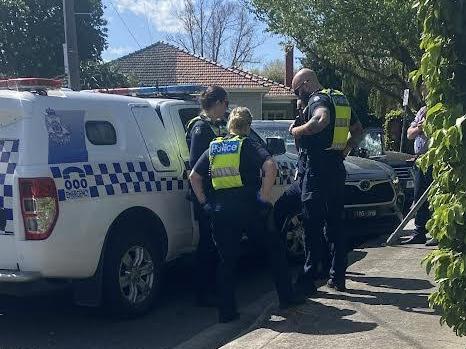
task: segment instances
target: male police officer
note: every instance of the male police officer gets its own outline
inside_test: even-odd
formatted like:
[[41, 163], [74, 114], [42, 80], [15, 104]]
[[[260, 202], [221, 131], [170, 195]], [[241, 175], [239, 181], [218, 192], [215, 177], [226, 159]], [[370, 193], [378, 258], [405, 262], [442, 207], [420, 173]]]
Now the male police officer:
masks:
[[[210, 149], [203, 154], [191, 172], [190, 179], [194, 191], [204, 210], [213, 216], [213, 235], [220, 257], [217, 281], [220, 295], [219, 308], [219, 322], [229, 322], [239, 317], [234, 294], [235, 282], [235, 269], [240, 250], [240, 242], [243, 232], [261, 234], [259, 241], [266, 245], [274, 274], [281, 307], [284, 308], [303, 303], [304, 299], [293, 293], [291, 278], [287, 265], [285, 249], [276, 231], [269, 231], [264, 235], [265, 216], [271, 207], [271, 192], [277, 173], [277, 167], [265, 148], [248, 138], [252, 117], [248, 108], [238, 107], [231, 112], [228, 123], [229, 136], [222, 138], [218, 138], [210, 143]], [[214, 190], [207, 190], [205, 178], [209, 179], [209, 186]], [[261, 179], [261, 169], [264, 175]]]
[[[360, 137], [362, 130], [361, 124], [357, 118], [352, 112], [346, 97], [340, 92], [335, 90], [324, 90], [317, 78], [315, 72], [309, 69], [301, 69], [295, 76], [292, 82], [292, 86], [296, 94], [302, 99], [309, 101], [305, 115], [305, 123], [299, 126], [293, 125], [291, 132], [295, 138], [299, 140], [301, 149], [301, 155], [300, 159], [304, 165], [302, 184], [303, 215], [305, 232], [305, 263], [303, 272], [298, 279], [297, 284], [305, 294], [310, 295], [316, 292], [314, 281], [317, 266], [322, 260], [322, 237], [326, 224], [326, 235], [331, 245], [332, 261], [328, 286], [340, 291], [345, 291], [345, 276], [347, 264], [347, 250], [345, 232], [342, 225], [344, 204], [344, 190], [346, 174], [343, 162], [344, 158], [356, 144], [356, 140]], [[352, 134], [348, 140], [348, 132]]]
[[[221, 86], [209, 86], [200, 97], [200, 102], [202, 109], [201, 115], [191, 120], [187, 126], [187, 139], [190, 150], [190, 167], [193, 168], [199, 158], [209, 147], [210, 142], [218, 137], [226, 135], [226, 121], [224, 117], [228, 106], [228, 97], [226, 92]], [[215, 272], [218, 258], [217, 251], [212, 238], [211, 223], [210, 217], [206, 215], [198, 201], [194, 198], [195, 215], [199, 223], [199, 241], [196, 253], [196, 262], [195, 271], [197, 302], [200, 306], [214, 306], [216, 302], [214, 294], [215, 286]]]

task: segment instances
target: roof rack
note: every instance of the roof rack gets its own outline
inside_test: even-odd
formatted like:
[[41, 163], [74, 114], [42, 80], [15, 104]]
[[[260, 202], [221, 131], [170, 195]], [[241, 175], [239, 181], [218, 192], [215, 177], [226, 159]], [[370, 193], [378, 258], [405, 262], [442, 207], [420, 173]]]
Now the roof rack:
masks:
[[0, 80], [0, 90], [3, 89], [19, 91], [26, 91], [35, 92], [42, 95], [47, 94], [46, 90], [55, 89], [60, 89], [62, 86], [62, 81], [58, 80], [41, 78], [14, 78], [12, 79]]
[[201, 85], [183, 84], [178, 85], [173, 85], [153, 87], [145, 87], [123, 88], [102, 89], [88, 90], [84, 90], [87, 92], [95, 92], [128, 96], [148, 98], [149, 97], [157, 97], [180, 98], [192, 98], [196, 96], [205, 91], [206, 87]]

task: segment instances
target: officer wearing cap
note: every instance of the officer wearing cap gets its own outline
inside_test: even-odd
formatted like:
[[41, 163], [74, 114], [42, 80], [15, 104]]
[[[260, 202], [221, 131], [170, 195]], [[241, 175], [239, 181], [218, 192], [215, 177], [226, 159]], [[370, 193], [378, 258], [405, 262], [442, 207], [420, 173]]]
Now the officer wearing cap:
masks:
[[342, 291], [346, 290], [345, 279], [347, 264], [347, 249], [345, 231], [343, 227], [344, 201], [344, 190], [346, 173], [343, 161], [346, 156], [356, 144], [362, 133], [362, 125], [353, 113], [345, 96], [339, 91], [328, 89], [323, 89], [314, 71], [305, 68], [300, 70], [295, 76], [292, 82], [292, 87], [300, 99], [308, 101], [304, 116], [304, 125], [293, 125], [290, 130], [295, 139], [299, 140], [301, 148], [300, 160], [303, 164], [304, 171], [301, 179], [304, 227], [305, 233], [305, 262], [303, 270], [297, 281], [299, 288], [307, 295], [315, 293], [316, 289], [314, 282], [317, 267], [323, 259], [322, 237], [326, 225], [326, 236], [331, 246], [332, 262], [327, 286]]
[[[188, 145], [190, 149], [190, 168], [193, 168], [199, 158], [209, 147], [210, 142], [216, 138], [226, 135], [226, 123], [225, 114], [229, 104], [227, 93], [221, 86], [210, 86], [204, 91], [200, 97], [200, 102], [202, 110], [201, 114], [188, 123], [186, 132]], [[198, 305], [203, 306], [215, 306], [216, 302], [216, 298], [214, 291], [216, 266], [218, 259], [217, 251], [214, 243], [212, 239], [210, 218], [205, 213], [196, 199], [194, 203], [195, 215], [199, 225], [199, 241], [196, 253], [195, 275], [196, 285], [196, 296]]]
[[[262, 234], [258, 240], [266, 245], [279, 296], [280, 306], [284, 308], [303, 303], [304, 299], [295, 295], [292, 288], [291, 277], [288, 269], [284, 244], [276, 231], [269, 231], [265, 234], [265, 220], [271, 208], [271, 192], [277, 173], [277, 168], [266, 149], [256, 142], [248, 138], [252, 117], [248, 108], [239, 107], [234, 109], [230, 114], [228, 122], [229, 135], [223, 138], [218, 138], [211, 142], [210, 147], [200, 158], [191, 172], [190, 179], [192, 187], [205, 212], [212, 215], [214, 239], [220, 255], [217, 280], [220, 298], [218, 308], [220, 322], [228, 322], [239, 318], [235, 297], [235, 269], [240, 250], [240, 242], [243, 232]], [[209, 178], [208, 187], [203, 181]], [[261, 169], [264, 175], [261, 179]]]

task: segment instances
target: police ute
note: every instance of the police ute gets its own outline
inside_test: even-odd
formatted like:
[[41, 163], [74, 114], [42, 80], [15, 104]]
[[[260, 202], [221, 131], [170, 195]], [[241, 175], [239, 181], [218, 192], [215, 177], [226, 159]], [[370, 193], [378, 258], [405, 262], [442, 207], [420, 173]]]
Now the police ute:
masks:
[[[188, 174], [189, 153], [185, 137], [185, 124], [199, 113], [199, 105], [192, 96], [200, 87], [184, 86], [76, 92], [61, 88], [61, 81], [34, 79], [0, 80], [0, 291], [18, 287], [29, 288], [32, 282], [46, 283], [63, 281], [73, 287], [75, 300], [78, 304], [92, 306], [103, 304], [117, 314], [136, 315], [146, 312], [157, 297], [163, 264], [195, 249], [198, 241], [198, 229], [189, 197]], [[294, 175], [291, 169], [278, 174], [276, 189], [277, 198]], [[271, 142], [270, 153], [284, 154], [284, 143]]]

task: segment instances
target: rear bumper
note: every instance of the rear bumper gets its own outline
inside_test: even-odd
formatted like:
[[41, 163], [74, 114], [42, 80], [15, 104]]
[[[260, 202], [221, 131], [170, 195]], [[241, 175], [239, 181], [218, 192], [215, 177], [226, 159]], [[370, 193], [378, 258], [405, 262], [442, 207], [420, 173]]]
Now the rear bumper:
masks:
[[40, 273], [36, 272], [25, 272], [14, 270], [0, 270], [0, 283], [22, 283], [33, 282], [38, 280], [42, 277]]

